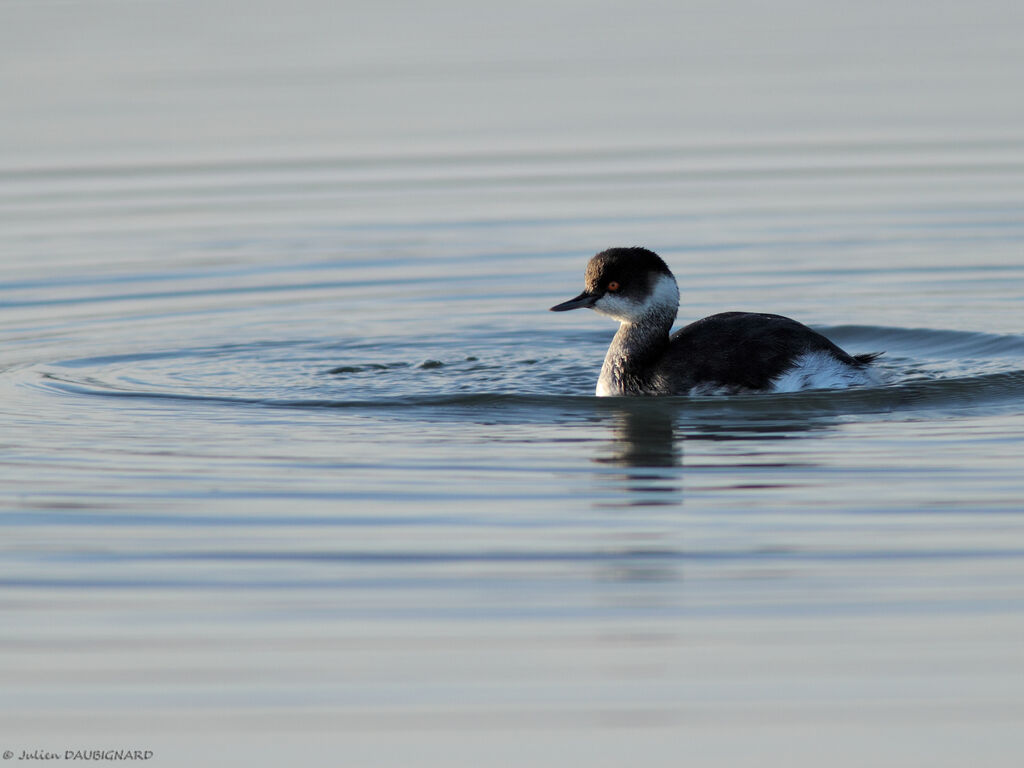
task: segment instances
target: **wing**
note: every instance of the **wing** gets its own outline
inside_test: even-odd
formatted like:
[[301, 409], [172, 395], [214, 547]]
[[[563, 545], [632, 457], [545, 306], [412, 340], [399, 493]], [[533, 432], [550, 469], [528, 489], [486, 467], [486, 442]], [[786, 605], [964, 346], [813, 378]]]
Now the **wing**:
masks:
[[668, 352], [663, 358], [660, 372], [671, 377], [667, 380], [688, 382], [687, 390], [696, 385], [708, 385], [740, 390], [757, 390], [769, 388], [772, 381], [786, 371], [801, 354], [818, 351], [827, 352], [846, 364], [859, 367], [870, 361], [852, 357], [825, 337], [797, 321], [779, 315], [739, 312], [728, 312], [710, 316], [686, 326], [671, 336]]

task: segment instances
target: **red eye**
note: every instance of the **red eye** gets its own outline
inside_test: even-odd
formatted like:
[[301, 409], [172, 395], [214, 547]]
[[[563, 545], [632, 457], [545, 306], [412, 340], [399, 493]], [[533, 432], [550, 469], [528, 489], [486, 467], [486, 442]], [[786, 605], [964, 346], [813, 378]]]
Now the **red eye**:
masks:
[[610, 281], [607, 286], [607, 290], [611, 292], [615, 292], [619, 290], [620, 286], [619, 282], [615, 281]]

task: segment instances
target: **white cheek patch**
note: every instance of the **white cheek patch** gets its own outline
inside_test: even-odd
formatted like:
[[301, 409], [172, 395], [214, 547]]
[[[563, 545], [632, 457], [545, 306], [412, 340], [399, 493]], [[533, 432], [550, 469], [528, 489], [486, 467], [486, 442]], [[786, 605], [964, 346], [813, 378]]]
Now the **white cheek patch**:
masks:
[[679, 292], [675, 281], [670, 275], [659, 275], [654, 282], [650, 293], [641, 303], [621, 295], [606, 292], [596, 303], [593, 308], [600, 313], [620, 321], [634, 323], [648, 317], [668, 315], [673, 319], [678, 308]]
[[656, 311], [660, 313], [669, 312], [674, 316], [679, 304], [679, 293], [677, 284], [674, 278], [668, 275], [659, 275], [656, 279], [650, 296], [645, 304], [644, 311]]
[[634, 320], [642, 314], [642, 306], [624, 297], [609, 293], [607, 293], [595, 303], [593, 307], [597, 312], [621, 321], [630, 322]]

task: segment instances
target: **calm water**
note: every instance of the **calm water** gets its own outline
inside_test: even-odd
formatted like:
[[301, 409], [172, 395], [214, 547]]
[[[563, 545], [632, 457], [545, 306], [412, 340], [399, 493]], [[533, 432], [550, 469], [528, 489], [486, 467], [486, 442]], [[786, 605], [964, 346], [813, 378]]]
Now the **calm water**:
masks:
[[[1018, 765], [1024, 746], [1024, 104], [1024, 20], [1019, 4], [823, 7], [798, 2], [762, 7], [559, 4], [481, 9], [471, 4], [388, 7], [349, 3], [0, 2], [0, 549], [0, 749], [154, 749], [154, 763], [236, 765], [626, 765]], [[592, 313], [550, 314], [546, 307], [579, 293], [585, 261], [598, 249], [635, 243], [657, 249], [675, 270], [683, 293], [680, 321], [731, 308], [783, 313], [820, 328], [850, 352], [884, 351], [885, 387], [853, 391], [688, 399], [598, 400], [591, 395], [613, 325]]]

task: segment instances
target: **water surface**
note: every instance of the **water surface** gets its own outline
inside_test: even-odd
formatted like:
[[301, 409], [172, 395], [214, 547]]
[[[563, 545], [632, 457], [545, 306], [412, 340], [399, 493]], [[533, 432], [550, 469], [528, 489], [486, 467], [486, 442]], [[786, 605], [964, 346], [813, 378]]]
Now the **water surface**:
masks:
[[[559, 6], [388, 8], [310, 1], [256, 12], [239, 3], [4, 3], [0, 91], [9, 120], [0, 121], [0, 606], [0, 733], [4, 749], [152, 748], [161, 764], [265, 765], [297, 760], [365, 765], [679, 764], [681, 754], [704, 765], [1013, 765], [1024, 744], [1024, 472], [1024, 151], [1020, 9], [996, 2], [938, 13], [927, 4], [829, 9], [796, 3], [767, 8]], [[817, 327], [850, 352], [882, 352], [883, 387], [732, 398], [597, 399], [591, 394], [613, 327], [594, 313], [550, 314], [546, 308], [579, 292], [585, 260], [604, 247], [639, 244], [658, 250], [680, 279], [680, 322], [732, 308], [782, 313]]]

